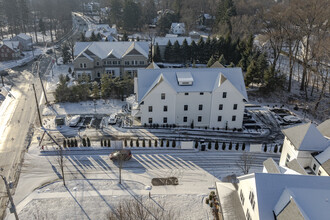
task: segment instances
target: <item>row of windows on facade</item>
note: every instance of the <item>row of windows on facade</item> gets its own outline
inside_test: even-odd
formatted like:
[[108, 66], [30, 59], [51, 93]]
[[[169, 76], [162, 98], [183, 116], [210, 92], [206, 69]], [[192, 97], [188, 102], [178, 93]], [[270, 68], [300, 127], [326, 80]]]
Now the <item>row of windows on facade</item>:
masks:
[[[203, 117], [202, 116], [198, 116], [197, 119], [198, 122], [202, 122]], [[183, 122], [187, 122], [188, 121], [188, 117], [186, 116], [183, 117]], [[167, 117], [163, 117], [163, 123], [167, 123], [168, 120]], [[148, 123], [152, 124], [153, 122], [153, 118], [148, 118]], [[218, 122], [221, 122], [222, 120], [222, 116], [218, 116]], [[236, 115], [232, 116], [232, 121], [236, 121], [236, 116], [234, 116]]]
[[[104, 72], [113, 78], [115, 78], [116, 77], [115, 72], [115, 70], [106, 70], [106, 72]], [[128, 70], [124, 72], [128, 75], [137, 74], [137, 70]], [[91, 78], [90, 74], [86, 73], [84, 74], [78, 74], [78, 78], [80, 78], [85, 75], [87, 75], [91, 80]], [[97, 74], [97, 78], [100, 78], [101, 77], [101, 73], [99, 71]], [[120, 77], [122, 77], [122, 73], [120, 73]]]
[[[125, 61], [125, 65], [144, 65], [145, 63], [145, 61], [140, 61], [132, 60], [134, 61], [129, 62], [131, 61]], [[121, 61], [104, 61], [104, 65], [120, 65], [121, 63]], [[87, 64], [85, 63], [80, 63], [80, 68], [87, 68]], [[96, 66], [98, 66], [101, 64], [98, 62], [96, 62]]]
[[1, 51], [2, 52], [6, 52], [4, 51], [9, 52], [10, 52], [10, 49], [8, 47], [6, 50], [2, 48]]
[[[148, 106], [148, 110], [149, 112], [153, 112], [153, 106]], [[202, 111], [203, 110], [203, 106], [201, 103], [198, 107], [198, 110]], [[163, 106], [163, 111], [166, 112], [168, 111], [168, 106]], [[236, 104], [233, 105], [233, 110], [237, 110], [238, 105]], [[219, 104], [219, 110], [223, 110], [223, 104]], [[184, 105], [184, 111], [188, 111], [188, 105]]]
[[[249, 195], [249, 200], [252, 208], [254, 211], [255, 206], [254, 195], [252, 191], [251, 191]], [[241, 204], [242, 202], [242, 206], [244, 206], [244, 202], [245, 200], [244, 196], [242, 192], [242, 190], [240, 190], [240, 195], [239, 193]], [[248, 208], [246, 214], [246, 219], [248, 220], [252, 220], [249, 210]]]
[[[223, 92], [222, 97], [223, 98], [227, 98], [227, 92]], [[164, 100], [165, 100], [165, 93], [161, 93], [161, 99]], [[200, 92], [200, 95], [204, 95], [204, 92]], [[185, 95], [189, 95], [189, 93], [185, 93]]]

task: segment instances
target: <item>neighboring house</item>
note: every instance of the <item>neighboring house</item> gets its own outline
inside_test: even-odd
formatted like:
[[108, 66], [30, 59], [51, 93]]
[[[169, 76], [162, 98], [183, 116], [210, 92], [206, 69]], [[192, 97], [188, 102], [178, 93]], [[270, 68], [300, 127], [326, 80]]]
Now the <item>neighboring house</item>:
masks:
[[26, 51], [31, 50], [32, 50], [32, 37], [29, 36], [23, 33], [22, 33], [18, 35], [17, 35], [11, 39], [14, 41], [19, 41], [22, 47], [22, 50]]
[[[328, 119], [317, 128], [313, 124], [309, 123], [304, 124], [289, 128], [282, 131], [285, 136], [283, 147], [279, 164], [280, 166], [287, 167], [298, 172], [302, 174], [312, 174], [326, 176], [330, 176], [330, 140], [320, 132], [319, 127], [322, 131], [323, 128], [329, 128], [330, 121]], [[324, 131], [328, 135], [329, 131], [325, 129]]]
[[92, 80], [100, 80], [102, 74], [105, 73], [110, 75], [113, 77], [122, 77], [124, 73], [132, 76], [136, 75], [138, 68], [144, 68], [148, 66], [148, 60], [149, 42], [77, 42], [75, 46], [74, 53], [75, 58], [73, 64], [74, 62], [74, 69], [76, 78], [80, 78], [85, 74]]
[[321, 220], [329, 220], [330, 177], [303, 175], [277, 174], [263, 173], [256, 173], [238, 177], [238, 183], [233, 184], [220, 182], [216, 183], [218, 196], [221, 206], [221, 212], [225, 220], [237, 219], [258, 220], [312, 220], [316, 219]]
[[0, 61], [4, 61], [16, 59], [19, 59], [21, 54], [22, 47], [19, 41], [5, 41], [1, 43], [0, 44]]
[[172, 23], [170, 29], [170, 33], [180, 35], [184, 35], [185, 33], [185, 24], [183, 23]]
[[154, 53], [156, 44], [158, 44], [160, 51], [161, 58], [164, 59], [164, 57], [165, 49], [169, 41], [170, 41], [172, 45], [173, 45], [177, 40], [180, 46], [182, 45], [184, 40], [186, 39], [188, 45], [190, 45], [192, 41], [193, 40], [189, 37], [179, 37], [168, 35], [167, 36], [169, 37], [156, 37], [154, 40], [153, 47], [153, 51]]
[[91, 38], [93, 31], [96, 36], [99, 34], [101, 35], [103, 41], [117, 41], [115, 37], [116, 37], [117, 33], [117, 29], [114, 27], [111, 28], [108, 24], [92, 24], [89, 29], [89, 30], [85, 32], [85, 37], [87, 38]]
[[179, 126], [189, 126], [193, 125], [199, 127], [238, 129], [242, 127], [245, 103], [248, 99], [245, 87], [241, 68], [206, 68], [160, 69], [139, 69], [135, 85], [136, 100], [139, 106], [139, 110], [135, 116], [143, 124], [158, 124], [162, 125], [171, 124], [175, 124]]

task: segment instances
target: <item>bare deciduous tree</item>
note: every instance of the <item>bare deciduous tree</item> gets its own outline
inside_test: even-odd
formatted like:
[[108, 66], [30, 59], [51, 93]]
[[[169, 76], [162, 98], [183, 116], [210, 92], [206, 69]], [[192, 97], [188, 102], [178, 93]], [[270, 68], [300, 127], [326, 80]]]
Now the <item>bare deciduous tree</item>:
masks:
[[244, 152], [240, 157], [239, 160], [236, 161], [236, 166], [240, 168], [244, 174], [248, 174], [251, 167], [255, 158], [254, 154], [248, 152]]
[[113, 211], [108, 214], [108, 219], [111, 220], [147, 220], [151, 219], [164, 220], [170, 220], [178, 218], [179, 214], [174, 212], [173, 209], [168, 208], [164, 208], [165, 204], [162, 202], [157, 203], [153, 201], [147, 200], [149, 201], [142, 201], [142, 199], [135, 198], [137, 199], [123, 200]]

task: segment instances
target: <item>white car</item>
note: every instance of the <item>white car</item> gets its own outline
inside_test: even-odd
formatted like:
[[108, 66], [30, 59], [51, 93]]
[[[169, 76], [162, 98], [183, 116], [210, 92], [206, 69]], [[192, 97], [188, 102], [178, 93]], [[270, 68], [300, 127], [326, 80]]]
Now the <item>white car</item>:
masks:
[[113, 125], [117, 123], [118, 117], [116, 113], [112, 114], [111, 114], [108, 121], [108, 124]]
[[283, 117], [283, 120], [288, 123], [300, 123], [301, 121], [301, 119], [295, 116], [291, 115]]
[[75, 115], [77, 116], [73, 116], [70, 121], [69, 124], [70, 127], [75, 127], [78, 123], [80, 120], [80, 115]]

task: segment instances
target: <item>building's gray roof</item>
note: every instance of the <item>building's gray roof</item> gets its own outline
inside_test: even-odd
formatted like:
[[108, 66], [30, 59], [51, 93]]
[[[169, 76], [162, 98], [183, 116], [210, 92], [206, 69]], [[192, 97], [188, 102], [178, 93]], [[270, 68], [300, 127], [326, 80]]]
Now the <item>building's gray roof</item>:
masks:
[[106, 58], [111, 54], [118, 58], [121, 58], [128, 54], [131, 50], [135, 49], [139, 52], [145, 57], [147, 58], [148, 57], [149, 47], [149, 43], [147, 42], [78, 42], [75, 44], [74, 51], [74, 55], [75, 57], [88, 50], [97, 56], [102, 59]]
[[224, 220], [245, 220], [245, 218], [244, 214], [238, 194], [235, 188], [232, 183], [228, 183], [218, 182], [216, 184], [218, 196], [221, 208], [222, 214]]
[[156, 37], [155, 40], [154, 45], [156, 45], [156, 43], [160, 46], [166, 46], [168, 43], [169, 40], [173, 46], [174, 42], [175, 44], [175, 41], [178, 41], [179, 44], [182, 45], [184, 40], [186, 39], [188, 45], [190, 45], [192, 41], [191, 37]]
[[281, 212], [277, 214], [277, 220], [305, 220], [305, 219], [302, 212], [297, 204], [294, 199], [290, 198], [290, 200], [286, 205]]
[[287, 163], [287, 167], [303, 175], [308, 175], [306, 171], [305, 171], [303, 167], [301, 167], [301, 166], [297, 160], [298, 159], [294, 159], [292, 160]]
[[310, 123], [308, 123], [282, 130], [282, 131], [286, 137], [287, 137], [297, 150], [304, 151], [314, 151], [318, 152], [322, 151], [326, 149], [328, 145], [327, 140], [313, 124], [309, 122]]
[[3, 45], [5, 45], [11, 49], [14, 50], [18, 50], [19, 48], [18, 49], [20, 42], [18, 41], [3, 41]]
[[[329, 220], [330, 200], [329, 202], [330, 194], [330, 178], [323, 176], [301, 175], [280, 174], [260, 173], [255, 173], [255, 174], [238, 177], [241, 182], [246, 179], [255, 178], [256, 192], [259, 214], [259, 219], [274, 219], [273, 210], [278, 214], [279, 207], [284, 207], [283, 204], [287, 202], [287, 198], [292, 197], [298, 205], [301, 210], [311, 219], [325, 220]], [[285, 191], [289, 192], [289, 196], [284, 194]]]
[[153, 63], [150, 63], [148, 67], [145, 69], [160, 69], [160, 68], [155, 62], [151, 62]]
[[25, 40], [33, 39], [31, 37], [23, 33], [21, 33], [18, 35], [16, 36], [19, 37]]
[[[177, 93], [188, 92], [212, 92], [215, 88], [219, 87], [220, 82], [227, 80], [234, 86], [243, 97], [244, 99], [248, 100], [241, 68], [188, 68], [172, 69], [139, 69], [137, 74], [138, 78], [138, 102], [141, 102], [142, 100], [160, 80], [166, 81]], [[191, 86], [181, 86], [178, 84], [176, 72], [190, 72], [192, 76], [194, 81]]]
[[327, 120], [317, 126], [317, 128], [321, 133], [324, 136], [330, 139], [330, 119]]
[[328, 160], [321, 164], [322, 168], [326, 171], [329, 176], [330, 176], [330, 159], [328, 159]]
[[276, 163], [272, 158], [269, 158], [263, 162], [263, 165], [266, 169], [268, 173], [281, 173], [279, 166]]

